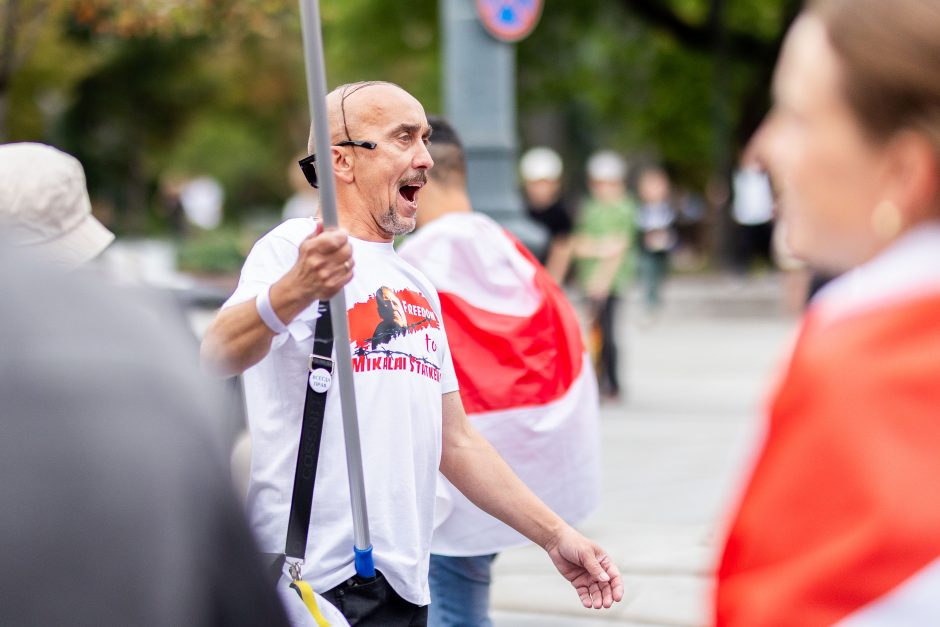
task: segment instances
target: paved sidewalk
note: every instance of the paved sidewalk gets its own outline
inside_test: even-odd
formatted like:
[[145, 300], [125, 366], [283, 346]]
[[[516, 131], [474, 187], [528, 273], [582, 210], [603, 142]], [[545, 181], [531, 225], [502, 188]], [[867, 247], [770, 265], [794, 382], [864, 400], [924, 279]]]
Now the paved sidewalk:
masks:
[[725, 514], [741, 481], [761, 428], [760, 407], [774, 371], [795, 329], [796, 319], [781, 312], [779, 278], [771, 276], [742, 283], [719, 277], [676, 277], [667, 284], [665, 311], [653, 324], [641, 324], [638, 303], [631, 302], [621, 326], [628, 399], [602, 407], [604, 485], [602, 507], [579, 528], [609, 550], [625, 576], [624, 601], [609, 611], [582, 610], [573, 589], [559, 577], [542, 551], [532, 546], [504, 552], [495, 563], [493, 598], [495, 627], [691, 626], [708, 624], [712, 576]]

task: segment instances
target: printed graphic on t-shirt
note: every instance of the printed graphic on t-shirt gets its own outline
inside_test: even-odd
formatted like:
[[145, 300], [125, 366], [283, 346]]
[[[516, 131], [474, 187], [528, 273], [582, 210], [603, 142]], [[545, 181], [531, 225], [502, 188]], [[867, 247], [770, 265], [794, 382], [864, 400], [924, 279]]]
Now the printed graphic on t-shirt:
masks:
[[[440, 368], [427, 358], [438, 350], [437, 341], [427, 331], [431, 329], [441, 329], [438, 317], [423, 294], [406, 289], [396, 291], [383, 285], [364, 302], [357, 303], [348, 310], [348, 314], [354, 373], [375, 370], [400, 370], [412, 372], [439, 382], [441, 377]], [[404, 344], [394, 340], [420, 333], [424, 330], [425, 355], [416, 355], [406, 351]]]

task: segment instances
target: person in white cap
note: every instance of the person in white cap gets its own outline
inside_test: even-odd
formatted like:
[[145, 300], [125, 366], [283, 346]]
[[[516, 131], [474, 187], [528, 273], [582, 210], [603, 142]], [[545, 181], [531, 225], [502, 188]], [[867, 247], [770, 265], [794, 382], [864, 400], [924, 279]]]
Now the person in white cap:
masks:
[[618, 372], [618, 351], [615, 328], [617, 306], [631, 281], [633, 270], [636, 207], [625, 186], [626, 167], [623, 159], [614, 151], [600, 151], [591, 157], [586, 166], [590, 196], [581, 206], [575, 230], [575, 263], [580, 287], [589, 304], [591, 321], [589, 342], [595, 361], [601, 395], [608, 400], [617, 400], [622, 392]]
[[76, 268], [97, 257], [114, 240], [114, 235], [93, 217], [83, 167], [76, 158], [51, 146], [26, 142], [0, 145], [0, 229], [13, 244], [30, 248], [55, 265], [68, 269]]
[[530, 218], [542, 225], [548, 230], [550, 239], [547, 251], [539, 258], [555, 281], [562, 284], [567, 274], [571, 259], [573, 222], [569, 208], [561, 192], [561, 180], [563, 165], [561, 158], [554, 150], [546, 147], [535, 147], [525, 153], [520, 162], [520, 171], [526, 198], [526, 210]]

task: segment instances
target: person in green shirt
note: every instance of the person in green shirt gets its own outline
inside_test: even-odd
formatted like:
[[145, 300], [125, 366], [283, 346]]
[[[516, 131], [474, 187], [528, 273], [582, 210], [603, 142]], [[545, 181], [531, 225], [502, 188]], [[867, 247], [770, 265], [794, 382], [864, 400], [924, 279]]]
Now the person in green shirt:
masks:
[[592, 156], [587, 163], [588, 184], [590, 195], [583, 203], [576, 221], [574, 252], [576, 275], [579, 288], [589, 304], [590, 328], [588, 343], [594, 358], [600, 392], [603, 398], [616, 401], [621, 395], [615, 325], [618, 305], [630, 284], [635, 267], [634, 258], [634, 225], [635, 203], [627, 193], [624, 179], [626, 169], [622, 158], [614, 152], [602, 151]]

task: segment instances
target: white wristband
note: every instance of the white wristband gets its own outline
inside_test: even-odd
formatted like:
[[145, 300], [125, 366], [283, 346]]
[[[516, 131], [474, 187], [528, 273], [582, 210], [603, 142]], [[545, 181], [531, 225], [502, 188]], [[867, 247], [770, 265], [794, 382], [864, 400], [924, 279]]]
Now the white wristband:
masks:
[[276, 334], [284, 333], [288, 330], [287, 326], [280, 320], [273, 308], [270, 301], [270, 290], [271, 286], [269, 285], [259, 292], [255, 302], [257, 311], [262, 320], [268, 328]]

